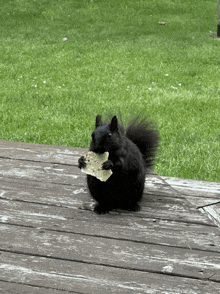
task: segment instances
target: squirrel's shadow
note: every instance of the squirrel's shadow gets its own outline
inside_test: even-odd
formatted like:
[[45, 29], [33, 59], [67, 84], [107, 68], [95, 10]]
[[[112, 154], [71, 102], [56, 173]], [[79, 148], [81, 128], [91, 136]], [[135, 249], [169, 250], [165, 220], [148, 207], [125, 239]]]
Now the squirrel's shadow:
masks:
[[97, 214], [108, 214], [110, 213], [119, 214], [131, 212], [137, 212], [141, 210], [139, 205], [137, 205], [135, 210], [116, 209], [112, 209], [112, 210], [108, 212], [104, 212], [100, 213], [95, 210], [95, 207], [97, 203], [95, 202], [85, 202], [77, 208], [81, 209], [79, 210], [91, 211], [96, 213]]

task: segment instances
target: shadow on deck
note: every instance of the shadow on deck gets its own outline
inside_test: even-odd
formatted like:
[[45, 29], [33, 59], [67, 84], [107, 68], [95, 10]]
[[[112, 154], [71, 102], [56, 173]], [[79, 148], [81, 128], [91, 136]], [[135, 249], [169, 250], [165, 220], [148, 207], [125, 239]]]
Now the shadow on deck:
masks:
[[171, 293], [220, 293], [220, 222], [220, 183], [206, 182], [158, 176], [155, 172], [151, 171], [146, 179], [145, 192], [141, 212], [132, 212], [115, 211], [105, 215], [97, 215], [89, 210], [80, 209], [86, 201], [90, 205], [94, 202], [91, 200], [86, 187], [85, 176], [77, 167], [78, 158], [86, 153], [86, 149], [40, 145], [0, 141], [0, 227], [1, 231], [0, 254], [0, 293], [40, 293], [44, 294], [59, 293]]

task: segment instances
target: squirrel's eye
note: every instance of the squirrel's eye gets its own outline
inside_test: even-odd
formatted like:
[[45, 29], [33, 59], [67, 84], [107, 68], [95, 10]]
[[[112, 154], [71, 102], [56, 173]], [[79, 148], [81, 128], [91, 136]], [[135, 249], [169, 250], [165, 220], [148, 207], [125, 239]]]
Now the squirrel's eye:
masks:
[[112, 134], [110, 133], [108, 133], [107, 137], [110, 138], [111, 138]]

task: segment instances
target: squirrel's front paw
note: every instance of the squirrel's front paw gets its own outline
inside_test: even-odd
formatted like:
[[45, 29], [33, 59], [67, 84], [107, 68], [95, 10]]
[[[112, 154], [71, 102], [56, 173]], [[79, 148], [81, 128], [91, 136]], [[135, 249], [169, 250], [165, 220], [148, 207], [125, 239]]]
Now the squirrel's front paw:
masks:
[[78, 162], [78, 166], [81, 170], [81, 168], [85, 168], [86, 166], [86, 164], [85, 157], [83, 156], [79, 158]]
[[105, 170], [109, 170], [113, 168], [113, 164], [111, 160], [108, 160], [104, 162], [102, 166], [102, 169]]

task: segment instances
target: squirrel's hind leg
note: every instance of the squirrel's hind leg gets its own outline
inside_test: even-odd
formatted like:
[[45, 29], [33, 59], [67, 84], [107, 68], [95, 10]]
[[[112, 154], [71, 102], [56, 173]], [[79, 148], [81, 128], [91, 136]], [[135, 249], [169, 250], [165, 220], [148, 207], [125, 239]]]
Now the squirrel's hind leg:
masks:
[[108, 212], [112, 210], [112, 209], [106, 206], [102, 205], [101, 205], [98, 203], [97, 203], [94, 208], [94, 212], [96, 212], [98, 214], [103, 214], [110, 213]]

